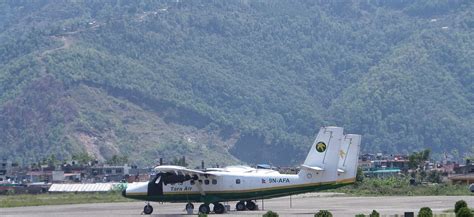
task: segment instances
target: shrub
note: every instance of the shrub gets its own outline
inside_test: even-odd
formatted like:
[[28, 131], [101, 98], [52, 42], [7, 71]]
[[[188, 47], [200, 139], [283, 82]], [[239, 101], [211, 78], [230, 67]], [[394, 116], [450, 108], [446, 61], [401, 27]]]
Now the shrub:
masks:
[[270, 210], [271, 211], [269, 211], [262, 216], [263, 217], [278, 217], [279, 215], [277, 213]]
[[198, 217], [206, 217], [209, 216], [205, 213], [200, 213], [199, 212]]
[[464, 207], [460, 208], [456, 214], [456, 217], [472, 217], [474, 216], [471, 211], [468, 207]]
[[421, 208], [418, 214], [418, 217], [433, 217], [433, 215], [432, 210], [428, 207], [425, 207]]
[[466, 207], [467, 207], [467, 203], [463, 200], [460, 200], [456, 202], [455, 205], [454, 212], [457, 213], [461, 208]]
[[380, 214], [375, 210], [374, 209], [370, 215], [369, 213], [369, 217], [380, 217]]
[[365, 215], [363, 214], [359, 214], [355, 215], [355, 217], [365, 217]]
[[331, 217], [333, 216], [332, 213], [331, 213], [327, 210], [320, 210], [319, 212], [314, 215], [314, 217]]

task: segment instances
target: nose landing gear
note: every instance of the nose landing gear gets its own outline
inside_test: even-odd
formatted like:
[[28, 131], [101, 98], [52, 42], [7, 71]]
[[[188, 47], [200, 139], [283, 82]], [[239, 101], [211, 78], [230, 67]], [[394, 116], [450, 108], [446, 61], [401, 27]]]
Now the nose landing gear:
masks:
[[193, 210], [194, 209], [194, 205], [191, 203], [187, 203], [185, 207], [186, 210], [190, 210], [189, 209]]
[[144, 208], [143, 213], [147, 215], [149, 215], [153, 212], [153, 208], [148, 202], [147, 204]]

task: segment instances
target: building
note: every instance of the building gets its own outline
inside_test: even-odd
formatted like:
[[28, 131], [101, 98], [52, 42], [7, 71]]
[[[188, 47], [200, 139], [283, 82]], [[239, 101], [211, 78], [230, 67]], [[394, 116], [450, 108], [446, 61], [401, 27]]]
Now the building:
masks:
[[2, 182], [6, 182], [9, 180], [13, 179], [14, 174], [18, 169], [18, 164], [14, 163], [12, 163], [12, 161], [6, 159], [2, 159], [0, 162], [0, 183]]
[[454, 183], [458, 183], [463, 184], [461, 183], [469, 184], [474, 183], [474, 164], [473, 164], [470, 159], [466, 160], [466, 165], [462, 165], [458, 167], [454, 168], [454, 170], [455, 174], [450, 175], [448, 178]]
[[88, 178], [93, 179], [93, 181], [98, 182], [119, 182], [125, 179], [130, 176], [130, 171], [131, 167], [126, 164], [122, 166], [102, 165], [97, 165], [87, 168], [87, 173]]

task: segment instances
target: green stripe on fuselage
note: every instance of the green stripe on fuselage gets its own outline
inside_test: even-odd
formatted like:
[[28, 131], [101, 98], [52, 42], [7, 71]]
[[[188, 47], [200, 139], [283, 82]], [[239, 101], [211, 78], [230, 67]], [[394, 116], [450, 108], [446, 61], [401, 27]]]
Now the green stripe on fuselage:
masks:
[[262, 190], [256, 189], [252, 191], [234, 191], [214, 192], [206, 193], [204, 196], [197, 192], [193, 192], [187, 193], [185, 192], [177, 194], [153, 195], [128, 195], [125, 197], [129, 198], [148, 201], [167, 202], [198, 202], [211, 203], [227, 201], [247, 200], [262, 199], [266, 199], [310, 192], [318, 191], [337, 188], [353, 183], [333, 183], [331, 184], [318, 184], [310, 186], [299, 186], [283, 188], [279, 188]]

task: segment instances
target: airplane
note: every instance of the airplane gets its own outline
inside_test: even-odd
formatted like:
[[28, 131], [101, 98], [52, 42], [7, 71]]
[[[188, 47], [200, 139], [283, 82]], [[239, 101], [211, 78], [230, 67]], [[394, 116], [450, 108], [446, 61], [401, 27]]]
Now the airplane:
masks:
[[147, 203], [143, 210], [143, 214], [152, 214], [153, 208], [149, 202], [181, 202], [186, 203], [185, 210], [194, 210], [193, 202], [201, 202], [198, 212], [209, 214], [211, 210], [209, 205], [213, 203], [213, 212], [220, 215], [226, 211], [224, 205], [220, 202], [238, 201], [235, 207], [237, 211], [252, 210], [258, 209], [255, 200], [279, 197], [336, 188], [354, 183], [356, 178], [358, 158], [360, 146], [361, 136], [353, 134], [344, 135], [342, 127], [321, 127], [300, 170], [297, 174], [281, 174], [277, 171], [269, 169], [257, 169], [246, 166], [231, 166], [223, 168], [208, 168], [204, 170], [189, 169], [181, 166], [163, 165], [155, 167], [156, 176], [148, 182], [133, 183], [121, 192], [123, 197], [146, 201]]

